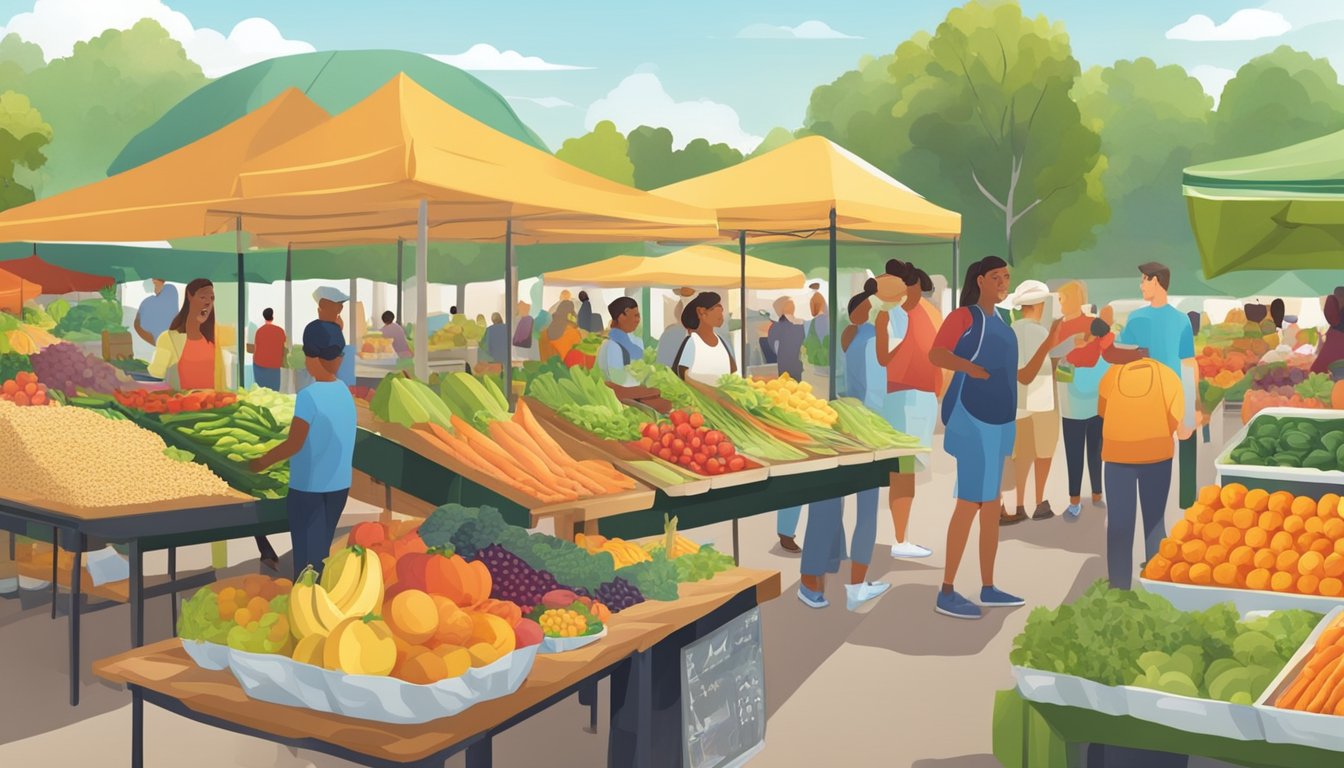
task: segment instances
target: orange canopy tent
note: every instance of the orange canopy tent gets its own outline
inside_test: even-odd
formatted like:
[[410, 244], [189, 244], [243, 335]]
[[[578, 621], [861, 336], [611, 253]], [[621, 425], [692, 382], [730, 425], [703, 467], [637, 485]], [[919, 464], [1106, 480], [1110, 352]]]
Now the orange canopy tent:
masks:
[[[111, 276], [94, 275], [64, 268], [50, 263], [35, 255], [22, 258], [0, 262], [0, 270], [38, 285], [40, 294], [62, 294], [80, 292], [96, 292], [116, 284]], [[30, 294], [29, 298], [38, 294]]]
[[24, 302], [27, 298], [34, 297], [40, 294], [41, 290], [38, 285], [6, 271], [0, 269], [0, 312], [21, 316]]

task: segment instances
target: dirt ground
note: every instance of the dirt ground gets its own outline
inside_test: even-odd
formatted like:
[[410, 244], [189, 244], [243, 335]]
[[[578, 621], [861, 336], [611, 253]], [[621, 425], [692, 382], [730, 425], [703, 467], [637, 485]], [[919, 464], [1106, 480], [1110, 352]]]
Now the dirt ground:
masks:
[[[1104, 512], [1085, 506], [1081, 520], [1028, 521], [1002, 530], [996, 584], [1029, 600], [1026, 608], [992, 610], [980, 621], [957, 621], [933, 613], [934, 592], [941, 579], [945, 533], [951, 504], [952, 464], [938, 449], [932, 470], [921, 475], [912, 523], [913, 540], [936, 550], [927, 561], [893, 561], [886, 551], [893, 539], [890, 519], [882, 515], [870, 578], [888, 580], [895, 586], [864, 614], [847, 613], [840, 579], [828, 582], [829, 610], [811, 610], [796, 599], [799, 560], [778, 548], [773, 514], [744, 519], [739, 526], [743, 565], [777, 569], [783, 574], [783, 596], [762, 608], [769, 717], [764, 751], [751, 763], [755, 766], [826, 766], [839, 756], [846, 765], [914, 766], [918, 768], [985, 768], [998, 765], [991, 754], [992, 693], [1013, 685], [1007, 655], [1032, 606], [1054, 606], [1075, 596], [1104, 574]], [[123, 766], [131, 748], [129, 695], [98, 683], [88, 671], [88, 661], [125, 650], [129, 643], [129, 612], [121, 605], [88, 614], [84, 620], [82, 700], [77, 709], [67, 706], [65, 617], [52, 621], [45, 591], [0, 600], [0, 675], [7, 705], [0, 712], [0, 766]], [[146, 766], [246, 767], [252, 768], [343, 767], [352, 764], [308, 752], [292, 754], [265, 743], [202, 726], [146, 706]], [[598, 735], [586, 734], [587, 712], [574, 701], [563, 703], [495, 739], [496, 765], [605, 765], [605, 685]], [[250, 540], [230, 542], [231, 574], [257, 571], [255, 548]], [[152, 641], [169, 635], [169, 605], [159, 598], [147, 610], [147, 637]], [[1047, 496], [1058, 512], [1067, 504], [1062, 448], [1050, 477]], [[730, 549], [731, 529], [727, 524], [691, 531], [691, 537]], [[979, 585], [973, 540], [957, 583], [965, 595]], [[179, 568], [204, 567], [210, 560], [207, 546], [179, 553]], [[352, 502], [342, 523], [345, 527], [377, 512]], [[1202, 483], [1211, 481], [1211, 454], [1201, 445]], [[152, 574], [167, 569], [161, 554], [146, 564]], [[1173, 484], [1168, 520], [1179, 517]], [[289, 549], [286, 537], [272, 537], [281, 553]], [[555, 747], [564, 749], [565, 762], [555, 763]], [[1214, 763], [1191, 761], [1192, 768], [1212, 768]], [[461, 755], [447, 765], [464, 765]]]

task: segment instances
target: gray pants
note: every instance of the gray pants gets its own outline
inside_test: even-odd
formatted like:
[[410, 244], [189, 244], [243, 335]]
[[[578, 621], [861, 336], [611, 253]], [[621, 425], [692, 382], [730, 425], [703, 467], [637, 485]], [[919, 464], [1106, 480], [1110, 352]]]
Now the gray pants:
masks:
[[1107, 503], [1107, 568], [1110, 584], [1113, 588], [1127, 589], [1131, 587], [1133, 567], [1133, 545], [1137, 510], [1141, 508], [1146, 559], [1150, 559], [1157, 554], [1159, 546], [1166, 533], [1164, 521], [1166, 504], [1171, 483], [1172, 459], [1150, 464], [1133, 464], [1109, 463], [1105, 465], [1104, 480]]
[[[841, 561], [847, 558], [843, 515], [843, 497], [809, 504], [800, 572], [808, 576], [821, 576], [839, 571]], [[870, 562], [876, 539], [877, 515], [880, 488], [862, 490], [857, 496], [857, 515], [848, 557], [852, 562], [867, 566]]]

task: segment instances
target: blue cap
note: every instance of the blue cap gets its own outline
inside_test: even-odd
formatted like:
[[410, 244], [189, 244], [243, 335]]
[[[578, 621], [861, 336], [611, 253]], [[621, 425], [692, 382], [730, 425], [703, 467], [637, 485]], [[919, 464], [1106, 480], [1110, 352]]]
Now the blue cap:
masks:
[[341, 328], [333, 322], [317, 320], [309, 323], [305, 328], [303, 334], [303, 348], [305, 356], [329, 361], [338, 359], [344, 354], [345, 340]]

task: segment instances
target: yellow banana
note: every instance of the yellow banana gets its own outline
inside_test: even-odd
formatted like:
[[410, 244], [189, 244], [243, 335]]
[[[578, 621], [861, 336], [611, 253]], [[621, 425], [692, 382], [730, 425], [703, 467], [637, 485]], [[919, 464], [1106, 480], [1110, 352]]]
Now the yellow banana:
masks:
[[319, 627], [319, 633], [326, 635], [345, 618], [326, 590], [317, 584], [312, 590], [311, 595], [312, 611]]
[[358, 560], [350, 563], [346, 570], [357, 570], [358, 576], [354, 590], [344, 601], [336, 601], [336, 606], [343, 617], [362, 617], [377, 610], [382, 602], [384, 594], [383, 576], [378, 554], [365, 548], [358, 556]]
[[349, 604], [356, 595], [360, 578], [361, 559], [353, 548], [346, 548], [329, 557], [318, 585], [324, 588], [336, 605], [345, 613], [344, 606]]
[[301, 641], [308, 636], [321, 635], [320, 627], [313, 613], [312, 597], [311, 593], [314, 588], [310, 583], [304, 583], [302, 575], [292, 586], [288, 606], [288, 614], [291, 633], [295, 638]]

